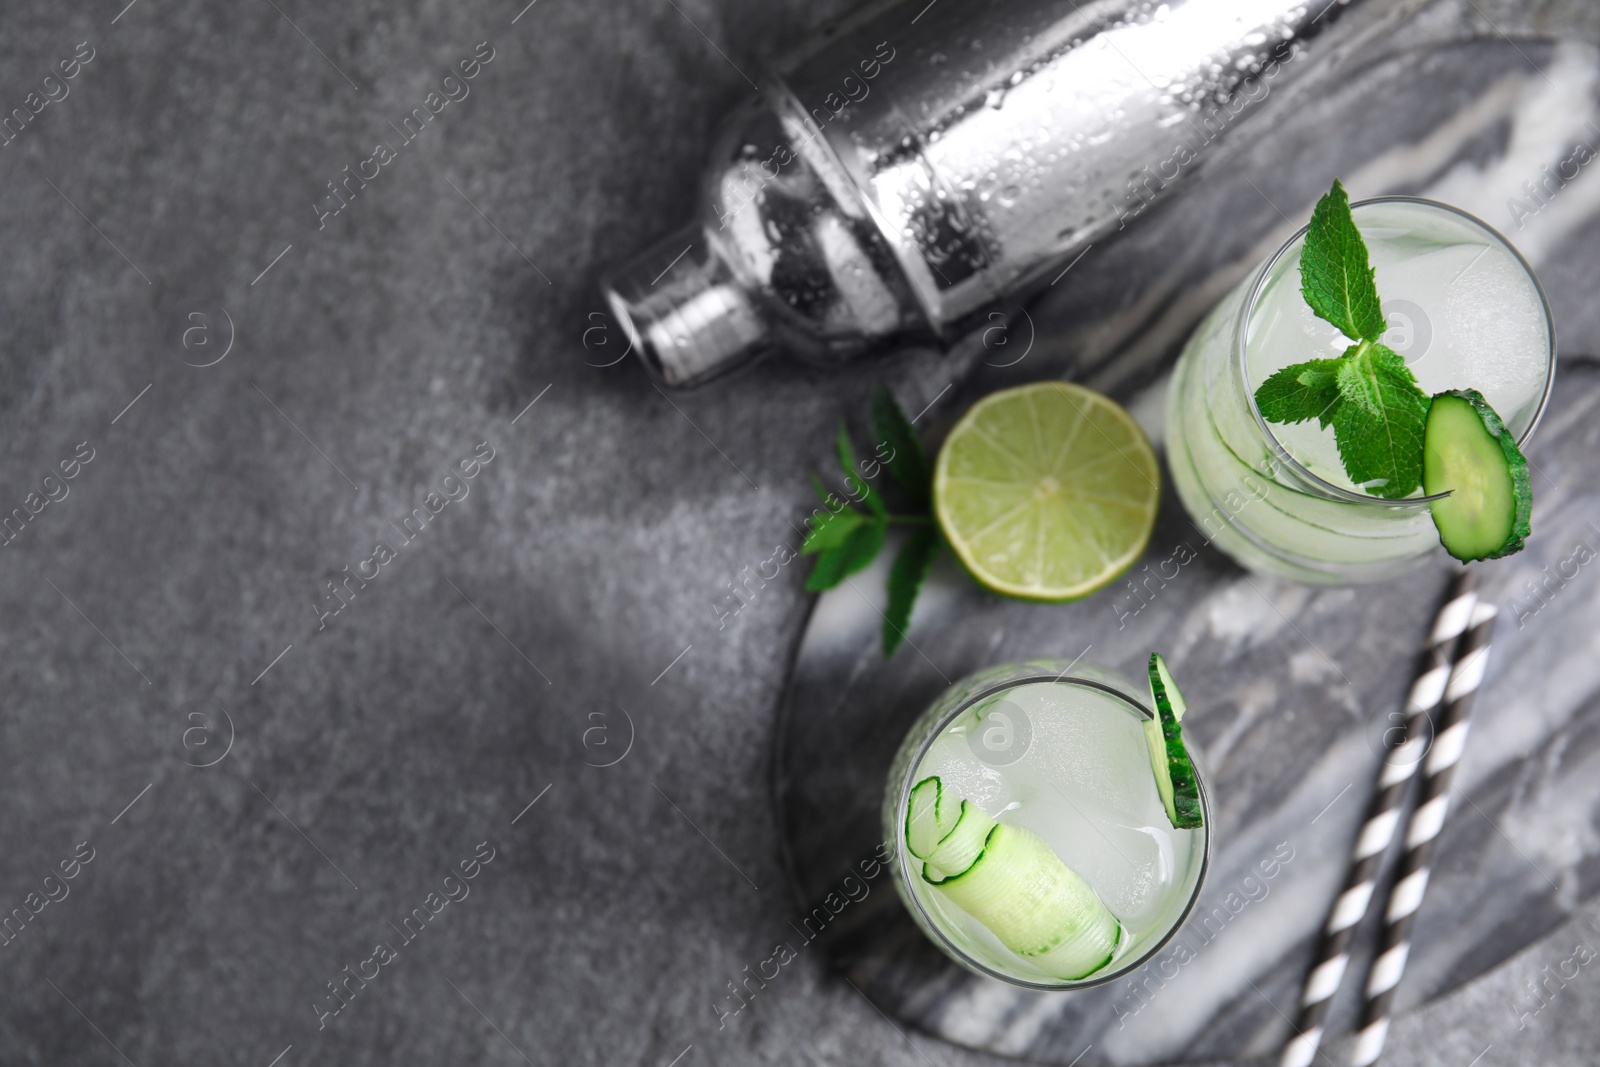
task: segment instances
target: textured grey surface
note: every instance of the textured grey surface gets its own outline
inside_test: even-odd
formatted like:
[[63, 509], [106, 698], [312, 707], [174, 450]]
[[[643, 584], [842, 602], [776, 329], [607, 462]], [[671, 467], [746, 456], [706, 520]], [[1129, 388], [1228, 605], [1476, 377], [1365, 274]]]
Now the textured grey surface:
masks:
[[[0, 16], [0, 107], [15, 108], [81, 40], [96, 49], [69, 91], [0, 153], [0, 492], [9, 511], [83, 441], [95, 457], [0, 555], [5, 700], [0, 715], [0, 890], [5, 908], [25, 907], [47, 873], [87, 840], [94, 859], [3, 948], [0, 1062], [11, 1063], [485, 1063], [983, 1063], [989, 1060], [901, 1030], [805, 953], [748, 1010], [719, 1030], [712, 1006], [730, 981], [768, 957], [793, 916], [767, 784], [774, 715], [807, 604], [794, 566], [719, 629], [724, 584], [792, 537], [820, 443], [841, 411], [860, 411], [875, 376], [931, 399], [956, 365], [903, 360], [836, 377], [770, 365], [703, 394], [666, 400], [629, 363], [607, 368], [590, 320], [594, 273], [686, 216], [711, 123], [750, 90], [739, 70], [844, 4], [538, 1], [513, 24], [521, 3], [106, 3], [72, 6], [16, 0]], [[1397, 1026], [1394, 1062], [1461, 1064], [1516, 1031], [1503, 1002], [1544, 961], [1537, 947], [1517, 962]], [[314, 204], [483, 40], [496, 58], [321, 232]], [[320, 632], [324, 583], [357, 564], [481, 441], [496, 458]], [[1544, 1062], [1588, 1063], [1600, 997], [1585, 970], [1519, 1038]], [[408, 944], [392, 929], [485, 840], [496, 858]], [[327, 983], [382, 941], [397, 955], [319, 1031]], [[1478, 6], [1511, 31], [1570, 21], [1581, 5]], [[1489, 33], [1482, 16], [1438, 15], [1445, 29]], [[1592, 290], [1592, 273], [1569, 267], [1568, 293]]]

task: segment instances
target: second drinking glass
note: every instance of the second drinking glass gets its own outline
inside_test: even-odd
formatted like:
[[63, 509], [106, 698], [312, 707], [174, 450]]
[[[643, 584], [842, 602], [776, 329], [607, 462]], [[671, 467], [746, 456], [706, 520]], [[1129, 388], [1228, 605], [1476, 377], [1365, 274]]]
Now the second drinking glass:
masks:
[[[1016, 985], [1053, 991], [1099, 984], [1127, 973], [1159, 951], [1187, 917], [1203, 881], [1210, 847], [1210, 809], [1204, 786], [1185, 753], [1189, 777], [1174, 788], [1189, 797], [1177, 828], [1164, 806], [1145, 726], [1156, 717], [1127, 683], [1105, 672], [1068, 663], [1039, 660], [988, 669], [958, 682], [924, 712], [907, 733], [890, 771], [882, 813], [884, 837], [895, 844], [893, 875], [898, 892], [913, 918], [935, 945], [966, 968]], [[918, 821], [937, 802], [951, 826], [935, 848], [917, 848]]]
[[[1301, 293], [1300, 255], [1308, 231], [1303, 228], [1218, 304], [1192, 335], [1175, 369], [1168, 400], [1167, 452], [1174, 485], [1199, 533], [1248, 568], [1317, 584], [1371, 581], [1394, 576], [1439, 549], [1439, 538], [1423, 494], [1392, 501], [1367, 494], [1346, 476], [1331, 432], [1316, 423], [1268, 424], [1255, 402], [1255, 390], [1274, 372], [1301, 361], [1338, 355], [1350, 341], [1312, 312]], [[1390, 329], [1384, 341], [1404, 358], [1426, 393], [1470, 387], [1482, 392], [1520, 444], [1526, 444], [1546, 403], [1554, 368], [1554, 333], [1545, 296], [1527, 263], [1505, 239], [1481, 221], [1445, 204], [1405, 197], [1387, 197], [1355, 203], [1351, 212], [1368, 246]]]

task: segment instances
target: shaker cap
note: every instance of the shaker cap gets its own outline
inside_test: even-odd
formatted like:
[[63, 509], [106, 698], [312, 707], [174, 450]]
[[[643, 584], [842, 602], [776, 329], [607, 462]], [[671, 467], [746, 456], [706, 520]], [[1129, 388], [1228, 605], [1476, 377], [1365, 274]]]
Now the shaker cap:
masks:
[[766, 348], [768, 327], [760, 311], [700, 225], [691, 225], [666, 237], [601, 279], [601, 290], [609, 308], [625, 330], [632, 346], [652, 374], [669, 387], [696, 385], [739, 364]]

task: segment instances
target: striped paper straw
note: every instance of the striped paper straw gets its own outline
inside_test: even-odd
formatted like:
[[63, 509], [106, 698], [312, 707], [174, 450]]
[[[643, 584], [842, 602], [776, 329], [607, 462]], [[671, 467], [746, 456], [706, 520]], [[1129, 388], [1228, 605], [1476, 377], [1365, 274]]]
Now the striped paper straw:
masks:
[[1292, 1037], [1282, 1051], [1280, 1067], [1308, 1067], [1317, 1054], [1327, 1014], [1348, 965], [1351, 941], [1372, 900], [1377, 872], [1395, 835], [1405, 797], [1420, 765], [1427, 735], [1426, 722], [1443, 697], [1460, 636], [1466, 629], [1477, 601], [1475, 571], [1462, 570], [1453, 583], [1436, 617], [1407, 699], [1402, 737], [1396, 745], [1385, 732], [1384, 743], [1389, 752], [1373, 790], [1341, 890], [1326, 920], [1314, 963], [1304, 987]]
[[1445, 704], [1435, 740], [1427, 756], [1422, 795], [1407, 825], [1404, 851], [1387, 901], [1381, 945], [1367, 976], [1364, 1005], [1352, 1062], [1358, 1067], [1367, 1067], [1377, 1061], [1385, 1044], [1395, 990], [1407, 962], [1412, 927], [1428, 883], [1432, 853], [1448, 811], [1453, 774], [1462, 755], [1469, 731], [1471, 706], [1482, 681], [1489, 656], [1497, 610], [1493, 605], [1477, 604], [1446, 688]]

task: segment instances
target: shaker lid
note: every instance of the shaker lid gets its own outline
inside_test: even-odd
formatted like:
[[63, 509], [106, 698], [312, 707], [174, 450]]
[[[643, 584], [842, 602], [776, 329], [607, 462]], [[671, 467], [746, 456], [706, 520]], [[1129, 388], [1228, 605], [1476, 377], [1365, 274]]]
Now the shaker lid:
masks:
[[696, 385], [741, 363], [766, 347], [768, 328], [763, 316], [699, 225], [691, 225], [666, 237], [608, 275], [600, 284], [607, 304], [628, 335], [630, 343], [653, 375], [671, 387]]

